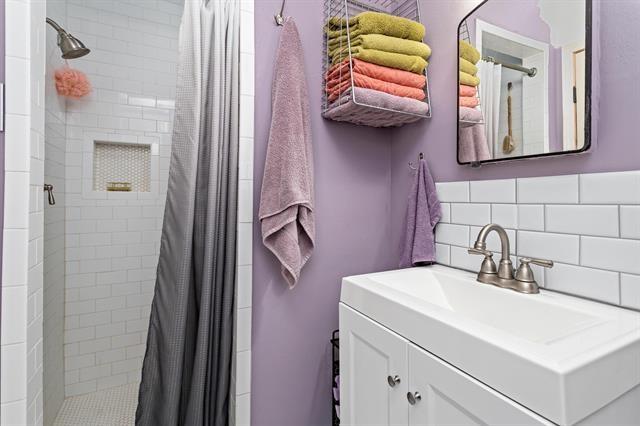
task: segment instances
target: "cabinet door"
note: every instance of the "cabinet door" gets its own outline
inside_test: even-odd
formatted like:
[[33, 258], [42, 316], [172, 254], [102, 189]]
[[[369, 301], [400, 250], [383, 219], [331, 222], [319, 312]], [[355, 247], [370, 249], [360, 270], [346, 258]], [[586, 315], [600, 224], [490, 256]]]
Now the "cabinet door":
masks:
[[410, 378], [408, 388], [409, 393], [419, 392], [420, 398], [414, 398], [415, 404], [409, 407], [409, 424], [413, 426], [434, 426], [499, 425], [553, 425], [550, 422], [500, 394], [477, 380], [418, 347], [412, 344], [408, 344]]
[[[406, 399], [407, 387], [407, 341], [399, 336], [343, 304], [340, 304], [340, 372], [341, 390], [340, 395], [341, 425], [358, 426], [389, 425], [408, 425], [408, 404]], [[389, 376], [392, 380], [396, 375], [398, 380], [389, 382]]]

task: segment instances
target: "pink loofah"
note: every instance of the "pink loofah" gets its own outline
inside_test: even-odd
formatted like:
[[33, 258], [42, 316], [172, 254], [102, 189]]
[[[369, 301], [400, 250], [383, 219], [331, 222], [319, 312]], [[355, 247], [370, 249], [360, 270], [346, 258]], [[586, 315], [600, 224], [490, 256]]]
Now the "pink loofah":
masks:
[[71, 68], [67, 66], [56, 70], [54, 75], [56, 88], [59, 95], [76, 99], [80, 98], [91, 92], [91, 85], [86, 75], [82, 72]]

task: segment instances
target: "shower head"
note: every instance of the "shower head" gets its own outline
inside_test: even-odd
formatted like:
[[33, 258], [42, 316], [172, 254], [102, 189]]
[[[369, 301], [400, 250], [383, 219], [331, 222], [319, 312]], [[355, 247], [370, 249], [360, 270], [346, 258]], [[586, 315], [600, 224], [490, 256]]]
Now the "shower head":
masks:
[[57, 43], [62, 53], [62, 58], [67, 59], [75, 59], [87, 55], [90, 51], [81, 41], [70, 34], [54, 21], [50, 18], [46, 18], [46, 22], [56, 30], [58, 34]]

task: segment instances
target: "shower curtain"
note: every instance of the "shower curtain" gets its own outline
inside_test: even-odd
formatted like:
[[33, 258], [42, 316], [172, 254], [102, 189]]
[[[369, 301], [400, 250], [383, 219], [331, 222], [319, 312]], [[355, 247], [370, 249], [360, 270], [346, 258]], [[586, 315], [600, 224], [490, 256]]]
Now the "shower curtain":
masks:
[[236, 251], [238, 165], [239, 53], [239, 2], [235, 0], [186, 0], [180, 31], [176, 106], [168, 187], [155, 291], [153, 300], [136, 417], [136, 425], [209, 425], [226, 426], [228, 422], [231, 365], [232, 361]]
[[478, 64], [478, 76], [481, 82], [479, 86], [480, 93], [481, 107], [484, 119], [486, 139], [489, 146], [489, 151], [492, 158], [495, 158], [496, 147], [502, 142], [499, 139], [500, 98], [501, 94], [501, 65], [482, 60]]

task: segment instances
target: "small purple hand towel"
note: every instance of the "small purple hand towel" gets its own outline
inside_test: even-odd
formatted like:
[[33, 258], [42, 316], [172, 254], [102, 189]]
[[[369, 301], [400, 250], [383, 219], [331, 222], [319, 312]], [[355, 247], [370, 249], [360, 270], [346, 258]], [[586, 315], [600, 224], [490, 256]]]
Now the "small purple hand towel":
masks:
[[399, 266], [403, 268], [414, 266], [423, 263], [432, 263], [436, 260], [434, 229], [442, 215], [440, 202], [437, 196], [436, 187], [425, 160], [420, 158], [415, 180], [408, 198], [408, 203], [406, 219], [406, 229], [403, 244], [401, 258]]
[[281, 272], [289, 287], [293, 288], [299, 279], [301, 270], [313, 253], [315, 236], [313, 160], [308, 93], [305, 78], [302, 46], [296, 24], [288, 17], [282, 29], [276, 59], [272, 91], [272, 117], [260, 198], [259, 215], [263, 244], [274, 254], [281, 264]]

